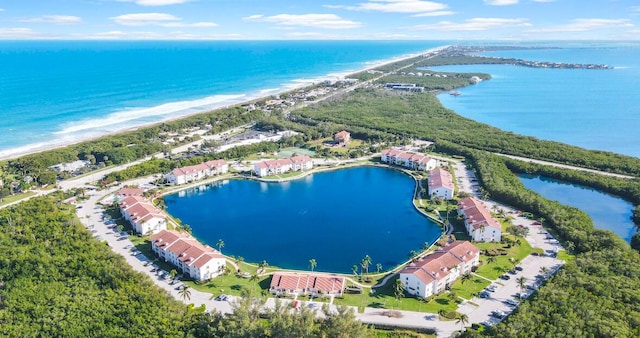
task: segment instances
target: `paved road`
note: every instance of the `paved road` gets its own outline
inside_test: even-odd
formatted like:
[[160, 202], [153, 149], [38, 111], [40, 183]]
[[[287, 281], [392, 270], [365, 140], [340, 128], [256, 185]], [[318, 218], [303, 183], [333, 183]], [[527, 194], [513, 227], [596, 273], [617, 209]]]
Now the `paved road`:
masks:
[[607, 176], [612, 176], [614, 177], [631, 179], [636, 178], [633, 176], [625, 175], [596, 170], [573, 166], [546, 161], [538, 160], [522, 157], [497, 153], [493, 153], [496, 155], [510, 158], [526, 162], [534, 163], [539, 164], [561, 168], [587, 172], [594, 173]]

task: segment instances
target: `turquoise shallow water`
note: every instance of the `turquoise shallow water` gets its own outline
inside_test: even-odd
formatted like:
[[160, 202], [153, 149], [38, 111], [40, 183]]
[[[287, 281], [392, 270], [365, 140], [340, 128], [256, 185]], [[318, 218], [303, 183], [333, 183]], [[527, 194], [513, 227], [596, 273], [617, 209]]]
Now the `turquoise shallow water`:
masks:
[[0, 46], [0, 122], [0, 157], [65, 142], [70, 142], [235, 103], [263, 96], [297, 86], [334, 73], [349, 72], [364, 68], [369, 62], [382, 60], [427, 50], [445, 44], [434, 41], [210, 41], [203, 42], [147, 41], [114, 42], [82, 41], [1, 41]]
[[618, 197], [606, 194], [590, 188], [543, 177], [526, 175], [520, 175], [520, 179], [526, 187], [549, 199], [578, 208], [587, 213], [592, 219], [596, 228], [611, 230], [619, 236], [629, 242], [636, 231], [636, 227], [630, 218], [632, 214], [633, 205]]
[[415, 185], [413, 179], [402, 173], [390, 169], [373, 167], [360, 167], [310, 175], [305, 178], [285, 183], [264, 183], [246, 180], [235, 180], [171, 195], [165, 197], [168, 212], [192, 227], [195, 236], [213, 247], [220, 238], [225, 241], [223, 253], [243, 257], [246, 261], [257, 262], [265, 260], [271, 265], [294, 269], [308, 269], [311, 257], [317, 260], [317, 271], [350, 273], [353, 265], [358, 264], [366, 254], [372, 258], [371, 271], [375, 271], [376, 264], [380, 263], [386, 271], [406, 260], [411, 250], [418, 250], [426, 242], [433, 243], [441, 233], [440, 227], [417, 212], [412, 205], [412, 198]]
[[462, 95], [456, 97], [445, 94], [438, 96], [443, 104], [463, 116], [520, 134], [533, 136], [543, 139], [558, 141], [591, 149], [605, 150], [640, 157], [640, 134], [637, 130], [640, 126], [640, 46], [603, 44], [594, 45], [574, 44], [570, 48], [519, 50], [484, 53], [491, 56], [510, 57], [541, 61], [606, 64], [616, 67], [610, 70], [542, 69], [505, 65], [474, 65], [435, 67], [441, 71], [483, 72], [491, 74], [493, 78], [473, 86], [460, 89]]

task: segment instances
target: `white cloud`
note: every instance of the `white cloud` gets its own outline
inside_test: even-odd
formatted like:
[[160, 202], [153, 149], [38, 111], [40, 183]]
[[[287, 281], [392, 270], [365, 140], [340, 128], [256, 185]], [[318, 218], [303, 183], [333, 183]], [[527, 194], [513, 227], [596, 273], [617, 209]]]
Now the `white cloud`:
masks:
[[215, 23], [211, 22], [204, 22], [188, 23], [170, 22], [172, 23], [161, 24], [161, 26], [168, 27], [186, 27], [199, 28], [214, 27], [219, 26]]
[[635, 12], [640, 12], [640, 6], [632, 6], [631, 8], [630, 6], [630, 11]]
[[29, 28], [0, 28], [0, 39], [49, 39], [53, 37], [46, 36]]
[[173, 5], [186, 3], [192, 0], [117, 0], [115, 1], [122, 2], [128, 2], [135, 3], [142, 6], [160, 6]]
[[518, 0], [483, 0], [486, 5], [498, 6], [513, 5], [518, 3], [520, 1]]
[[557, 0], [533, 0], [534, 2], [545, 3], [555, 2]]
[[161, 33], [149, 31], [124, 31], [117, 30], [113, 31], [102, 32], [86, 35], [81, 35], [75, 36], [75, 38], [97, 40], [233, 40], [240, 39], [245, 37], [239, 34], [203, 35], [201, 34], [194, 34], [177, 31], [166, 33]]
[[182, 22], [182, 18], [177, 17], [173, 15], [164, 13], [137, 13], [133, 14], [126, 14], [109, 18], [119, 24], [125, 26], [151, 26], [174, 27], [172, 28], [181, 27], [203, 28], [208, 27], [216, 27], [218, 24], [211, 22], [206, 22], [186, 23]]
[[74, 24], [82, 22], [82, 20], [80, 17], [67, 15], [45, 15], [38, 17], [19, 20], [20, 22], [33, 23], [42, 23], [63, 24]]
[[433, 12], [420, 13], [418, 14], [412, 15], [412, 17], [426, 17], [445, 16], [452, 15], [456, 14], [456, 12], [450, 11], [435, 11]]
[[419, 0], [370, 0], [370, 1], [357, 4], [356, 6], [340, 5], [325, 5], [325, 7], [332, 8], [337, 8], [351, 10], [374, 11], [397, 13], [419, 13], [441, 11], [449, 8], [446, 4], [435, 2]]
[[354, 28], [362, 26], [362, 23], [345, 19], [333, 14], [304, 14], [300, 15], [288, 14], [280, 14], [272, 16], [254, 15], [243, 18], [244, 21], [263, 22], [275, 23], [275, 24], [283, 26], [294, 26], [309, 27], [329, 29], [343, 29]]
[[530, 30], [531, 32], [546, 33], [571, 32], [578, 32], [603, 29], [620, 28], [630, 28], [635, 26], [627, 19], [604, 19], [592, 18], [586, 19], [576, 19], [565, 25], [563, 25], [545, 28]]
[[425, 30], [448, 31], [483, 31], [493, 29], [515, 27], [527, 27], [531, 26], [527, 19], [521, 18], [513, 19], [491, 18], [473, 18], [462, 23], [458, 23], [447, 21], [442, 21], [435, 24], [415, 25], [417, 26], [408, 27], [413, 30]]
[[0, 12], [3, 12], [5, 10], [2, 8], [0, 8]]

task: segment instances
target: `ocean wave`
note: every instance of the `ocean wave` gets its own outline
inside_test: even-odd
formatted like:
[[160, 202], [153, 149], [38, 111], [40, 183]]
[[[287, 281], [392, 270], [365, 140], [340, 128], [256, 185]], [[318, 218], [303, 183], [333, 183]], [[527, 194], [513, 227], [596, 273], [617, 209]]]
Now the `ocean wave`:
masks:
[[[239, 99], [244, 98], [247, 94], [239, 94], [237, 95], [216, 95], [194, 100], [172, 102], [152, 107], [142, 108], [129, 108], [110, 114], [106, 117], [89, 119], [77, 122], [66, 123], [61, 130], [54, 132], [57, 135], [62, 135], [97, 129], [107, 130], [112, 129], [122, 129], [121, 126], [126, 123], [138, 120], [144, 120], [137, 123], [133, 123], [127, 127], [136, 127], [149, 122], [149, 119], [155, 119], [155, 117], [165, 116], [168, 118], [174, 118], [198, 112], [221, 107], [233, 103]], [[157, 120], [166, 120], [166, 118]], [[117, 128], [109, 128], [110, 126]]]

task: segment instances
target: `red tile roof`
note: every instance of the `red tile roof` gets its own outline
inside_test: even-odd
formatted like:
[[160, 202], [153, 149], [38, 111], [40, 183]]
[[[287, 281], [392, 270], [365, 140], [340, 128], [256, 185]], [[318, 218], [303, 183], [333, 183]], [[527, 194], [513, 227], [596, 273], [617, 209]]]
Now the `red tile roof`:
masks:
[[457, 241], [447, 246], [443, 247], [439, 250], [420, 259], [410, 264], [400, 271], [400, 274], [412, 274], [426, 284], [428, 284], [436, 280], [441, 280], [450, 274], [452, 269], [463, 262], [469, 262], [479, 255], [480, 250], [468, 241]]
[[182, 262], [187, 265], [200, 268], [213, 259], [225, 259], [219, 252], [212, 248], [204, 245], [190, 235], [171, 230], [164, 230], [151, 237], [152, 245], [159, 246], [162, 250], [166, 250], [171, 252]]
[[303, 290], [312, 289], [328, 293], [340, 292], [344, 289], [345, 283], [345, 279], [344, 277], [315, 274], [297, 274], [275, 273], [272, 277], [270, 286], [281, 289], [292, 290]]
[[453, 191], [454, 187], [452, 176], [449, 172], [441, 168], [437, 168], [430, 171], [428, 178], [428, 185], [430, 189], [437, 189], [442, 187], [447, 188]]
[[125, 187], [121, 189], [120, 189], [117, 194], [119, 196], [125, 197], [130, 196], [142, 196], [144, 192], [144, 190], [140, 188], [135, 188]]
[[481, 201], [471, 197], [468, 197], [463, 199], [458, 202], [458, 207], [463, 213], [467, 223], [474, 227], [474, 229], [482, 228], [482, 225], [492, 227], [501, 230], [501, 224], [491, 215], [489, 211], [486, 207]]

